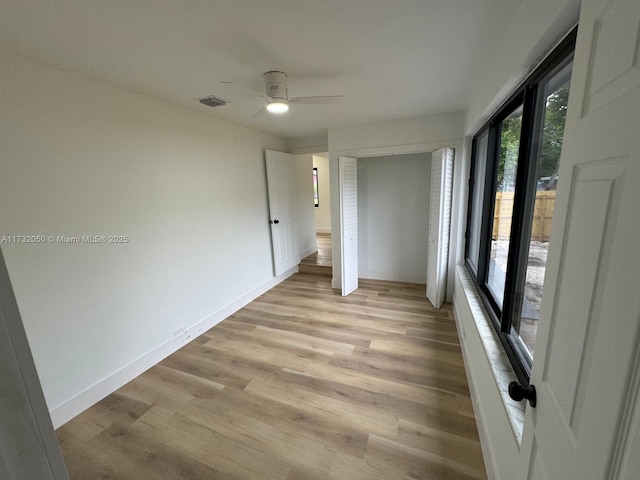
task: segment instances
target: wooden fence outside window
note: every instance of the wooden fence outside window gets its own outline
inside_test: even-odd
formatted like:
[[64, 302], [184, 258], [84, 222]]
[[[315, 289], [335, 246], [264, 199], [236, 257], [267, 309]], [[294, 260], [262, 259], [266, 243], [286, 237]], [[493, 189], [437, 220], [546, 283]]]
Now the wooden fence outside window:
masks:
[[[554, 189], [550, 191], [537, 191], [534, 209], [533, 222], [531, 236], [531, 241], [548, 242], [550, 238], [552, 220], [555, 203], [556, 193]], [[493, 240], [508, 240], [510, 237], [512, 218], [514, 192], [497, 192], [495, 202], [492, 237]]]

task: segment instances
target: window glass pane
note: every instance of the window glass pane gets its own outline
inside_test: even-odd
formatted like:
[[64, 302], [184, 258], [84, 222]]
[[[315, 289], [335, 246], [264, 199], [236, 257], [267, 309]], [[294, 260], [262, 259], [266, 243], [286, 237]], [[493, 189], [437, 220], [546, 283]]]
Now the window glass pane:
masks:
[[488, 132], [477, 139], [476, 144], [474, 171], [474, 179], [471, 208], [471, 212], [469, 222], [469, 236], [468, 263], [477, 275], [478, 258], [480, 245], [481, 226], [486, 168], [488, 140]]
[[509, 250], [516, 177], [522, 122], [522, 105], [503, 121], [500, 126], [499, 160], [497, 172], [496, 188], [494, 198], [494, 215], [492, 229], [491, 247], [488, 270], [487, 285], [499, 307], [502, 309], [504, 294], [508, 254]]
[[313, 189], [314, 205], [315, 207], [319, 207], [319, 203], [318, 182], [318, 169], [315, 167], [313, 167]]
[[529, 238], [525, 238], [524, 254], [527, 259], [523, 291], [518, 292], [519, 298], [519, 307], [512, 326], [519, 336], [525, 351], [531, 361], [533, 360], [534, 348], [545, 274], [548, 248], [555, 202], [559, 163], [564, 133], [572, 64], [569, 64], [541, 87], [545, 107], [542, 119], [542, 124], [537, 151], [537, 156], [534, 160], [537, 164], [535, 180], [535, 198]]

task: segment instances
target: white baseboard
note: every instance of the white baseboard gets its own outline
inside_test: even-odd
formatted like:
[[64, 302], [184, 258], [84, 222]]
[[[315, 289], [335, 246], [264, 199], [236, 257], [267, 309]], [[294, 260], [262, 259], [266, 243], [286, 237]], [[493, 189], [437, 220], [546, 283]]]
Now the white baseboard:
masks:
[[365, 270], [359, 270], [358, 274], [359, 278], [367, 279], [380, 280], [404, 282], [424, 284], [426, 281], [426, 275], [414, 274], [408, 274], [400, 272], [385, 272]]
[[320, 233], [331, 234], [331, 228], [316, 228], [316, 233]]
[[58, 428], [85, 410], [115, 391], [191, 341], [242, 308], [255, 299], [298, 271], [297, 266], [280, 275], [275, 277], [199, 322], [186, 330], [185, 334], [169, 340], [143, 355], [129, 364], [113, 373], [66, 401], [51, 409], [50, 414], [54, 428]]
[[317, 245], [314, 244], [314, 245], [308, 248], [300, 253], [301, 259], [303, 259], [312, 254], [318, 251], [318, 249]]

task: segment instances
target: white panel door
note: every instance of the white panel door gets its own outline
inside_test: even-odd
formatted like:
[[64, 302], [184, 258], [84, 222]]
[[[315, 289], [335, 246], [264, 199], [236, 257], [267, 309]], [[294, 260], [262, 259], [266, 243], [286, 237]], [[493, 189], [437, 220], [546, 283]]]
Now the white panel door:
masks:
[[435, 308], [439, 308], [445, 300], [446, 294], [451, 211], [452, 199], [453, 171], [453, 162], [454, 150], [450, 148], [443, 148], [432, 153], [430, 203], [427, 266], [426, 295]]
[[341, 261], [342, 295], [346, 296], [358, 288], [358, 228], [357, 205], [357, 163], [355, 158], [347, 157], [339, 157], [340, 208], [341, 242]]
[[640, 138], [638, 127], [640, 111], [640, 2], [636, 0], [584, 0], [582, 7], [560, 170], [547, 270], [531, 380], [537, 391], [538, 401], [535, 410], [527, 406], [521, 454], [523, 478], [577, 480], [639, 479], [640, 407], [638, 400], [640, 384]]
[[295, 175], [295, 159], [293, 155], [277, 151], [265, 150], [267, 174], [272, 244], [275, 274], [279, 275], [301, 263], [298, 245], [298, 232]]

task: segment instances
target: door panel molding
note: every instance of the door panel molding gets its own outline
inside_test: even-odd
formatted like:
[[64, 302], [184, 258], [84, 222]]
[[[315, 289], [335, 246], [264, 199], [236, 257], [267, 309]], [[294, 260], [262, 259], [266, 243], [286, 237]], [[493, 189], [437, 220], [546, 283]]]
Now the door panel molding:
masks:
[[[616, 440], [610, 470], [607, 477], [608, 480], [619, 479], [632, 479], [631, 474], [640, 472], [640, 461], [638, 455], [640, 448], [640, 332], [636, 335], [635, 350], [636, 354], [630, 370], [629, 387], [623, 406]], [[640, 314], [636, 323], [640, 326]]]
[[[587, 76], [587, 85], [583, 111], [583, 117], [605, 105], [640, 85], [640, 7], [636, 0], [618, 0], [610, 3], [597, 18], [592, 27], [594, 31]], [[611, 55], [612, 51], [616, 51], [616, 55]]]
[[[550, 383], [552, 392], [572, 429], [577, 431], [579, 421], [575, 409], [580, 407], [580, 400], [585, 376], [588, 372], [594, 338], [589, 333], [597, 330], [598, 293], [602, 288], [601, 282], [606, 273], [609, 240], [614, 230], [619, 208], [619, 197], [628, 163], [623, 157], [583, 163], [575, 166], [570, 189], [569, 214], [567, 218], [561, 265], [558, 284], [568, 283], [574, 286], [567, 294], [567, 289], [557, 289], [551, 321], [550, 340], [546, 354], [543, 381]], [[558, 318], [572, 317], [589, 319], [579, 326], [569, 322], [558, 322]], [[566, 353], [581, 351], [580, 359]]]

